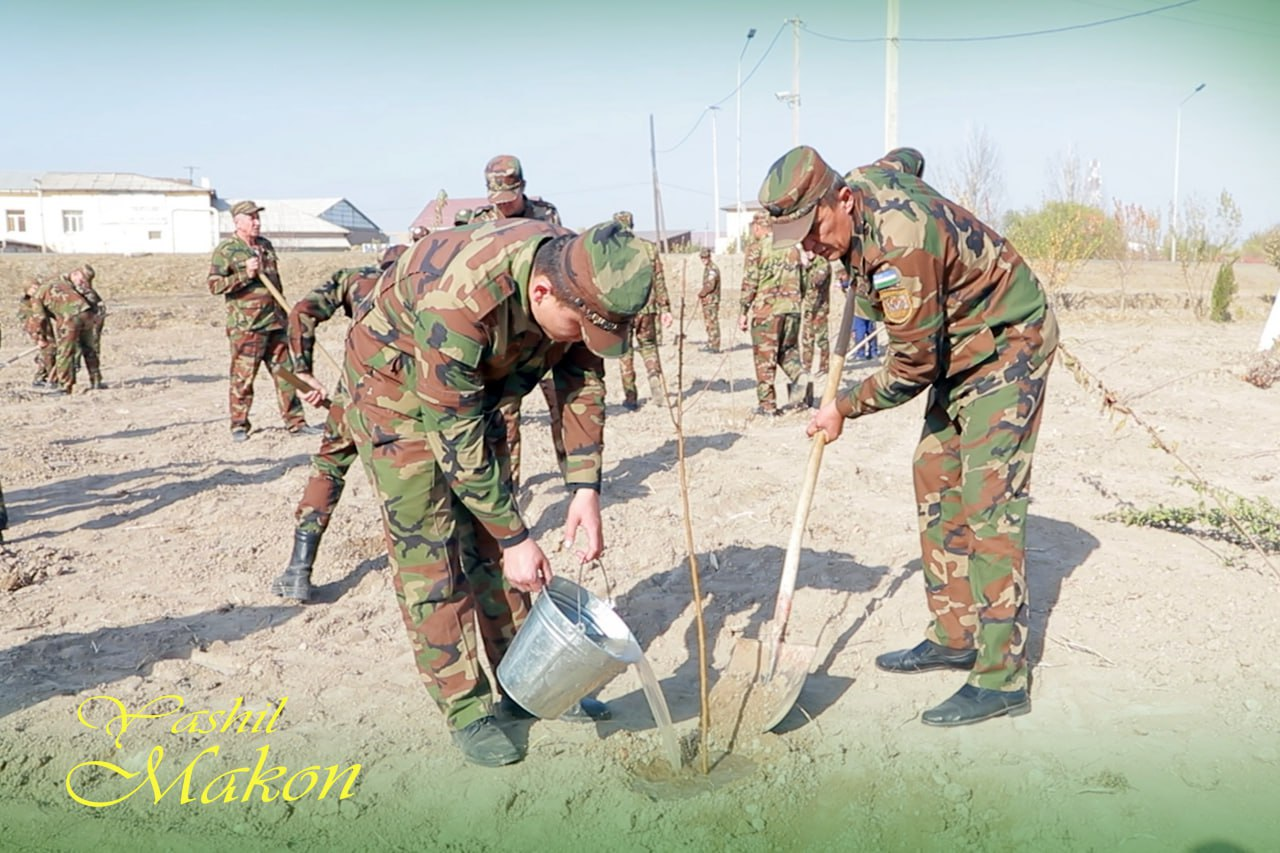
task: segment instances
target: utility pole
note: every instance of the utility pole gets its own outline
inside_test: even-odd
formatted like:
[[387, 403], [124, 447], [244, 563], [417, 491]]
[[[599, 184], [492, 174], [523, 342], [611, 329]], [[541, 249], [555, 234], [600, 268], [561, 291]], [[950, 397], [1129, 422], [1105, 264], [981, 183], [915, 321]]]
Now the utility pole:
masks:
[[712, 121], [712, 156], [713, 190], [712, 246], [708, 247], [715, 251], [717, 246], [720, 232], [719, 227], [720, 203], [718, 169], [717, 115], [720, 108], [714, 105], [709, 107]]
[[742, 62], [751, 40], [756, 34], [756, 28], [749, 28], [737, 64], [736, 109], [736, 209], [735, 226], [739, 231], [734, 237], [735, 242], [740, 244], [743, 232], [742, 223], [743, 213], [742, 190], [741, 145], [742, 137], [741, 104], [742, 72]]
[[653, 114], [650, 114], [649, 120], [650, 128], [652, 179], [654, 200], [655, 226], [658, 244], [661, 251], [667, 251], [659, 182], [656, 152], [656, 140], [654, 120]]
[[1179, 178], [1181, 123], [1182, 108], [1192, 97], [1205, 88], [1206, 83], [1201, 83], [1188, 95], [1180, 102], [1177, 111], [1175, 138], [1172, 221], [1171, 234], [1170, 261], [1174, 263], [1177, 259], [1177, 252], [1179, 216]]
[[188, 183], [194, 185], [194, 171], [199, 167], [197, 166], [188, 165], [183, 167], [188, 171]]
[[898, 99], [899, 93], [898, 74], [900, 35], [899, 0], [887, 0], [886, 50], [885, 55], [885, 102], [884, 125], [884, 149], [887, 153], [898, 145]]

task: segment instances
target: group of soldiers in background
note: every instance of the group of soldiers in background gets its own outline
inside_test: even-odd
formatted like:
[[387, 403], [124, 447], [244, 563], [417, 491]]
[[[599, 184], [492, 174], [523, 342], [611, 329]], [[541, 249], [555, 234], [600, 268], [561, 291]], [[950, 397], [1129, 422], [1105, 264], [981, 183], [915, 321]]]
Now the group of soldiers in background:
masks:
[[102, 379], [100, 357], [102, 331], [106, 314], [105, 302], [93, 285], [96, 274], [92, 266], [85, 264], [63, 275], [45, 280], [33, 276], [28, 280], [19, 304], [18, 315], [19, 322], [37, 348], [32, 386], [38, 389], [67, 394], [72, 393], [81, 359], [88, 374], [90, 390], [98, 390], [106, 387]]

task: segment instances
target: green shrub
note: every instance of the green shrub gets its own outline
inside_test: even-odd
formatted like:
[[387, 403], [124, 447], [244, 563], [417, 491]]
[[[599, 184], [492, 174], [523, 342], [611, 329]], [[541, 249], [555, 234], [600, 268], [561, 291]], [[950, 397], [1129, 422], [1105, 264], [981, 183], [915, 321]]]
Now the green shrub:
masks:
[[1234, 274], [1234, 265], [1231, 261], [1220, 265], [1211, 295], [1211, 302], [1210, 319], [1215, 322], [1229, 322], [1232, 318], [1229, 310], [1232, 299], [1239, 289]]

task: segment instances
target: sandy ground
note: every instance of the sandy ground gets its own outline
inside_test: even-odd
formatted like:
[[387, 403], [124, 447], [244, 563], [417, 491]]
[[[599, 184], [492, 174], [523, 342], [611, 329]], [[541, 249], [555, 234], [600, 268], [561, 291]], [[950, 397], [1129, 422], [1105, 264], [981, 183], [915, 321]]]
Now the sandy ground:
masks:
[[[204, 258], [93, 258], [110, 310], [104, 341], [107, 390], [52, 397], [32, 392], [26, 358], [0, 372], [0, 470], [11, 519], [1, 558], [0, 663], [0, 848], [23, 850], [420, 850], [1274, 850], [1280, 835], [1280, 682], [1277, 577], [1265, 561], [1230, 544], [1103, 521], [1116, 508], [1195, 504], [1186, 471], [1135, 425], [1110, 419], [1060, 365], [1053, 376], [1035, 467], [1029, 549], [1034, 671], [1033, 714], [950, 731], [923, 727], [917, 717], [963, 683], [956, 673], [891, 676], [873, 668], [876, 653], [917, 643], [925, 623], [909, 467], [924, 400], [856, 422], [827, 451], [802, 555], [790, 638], [818, 649], [796, 708], [773, 734], [743, 734], [710, 777], [661, 773], [660, 741], [633, 669], [601, 690], [617, 716], [596, 726], [547, 721], [510, 725], [530, 751], [524, 763], [494, 771], [465, 765], [417, 678], [395, 604], [372, 491], [357, 468], [317, 560], [318, 602], [302, 607], [271, 597], [267, 585], [289, 556], [292, 515], [315, 440], [286, 434], [260, 377], [251, 441], [233, 445], [226, 432], [226, 347], [219, 301], [203, 290]], [[1174, 268], [1155, 263], [1130, 274], [1122, 314], [1113, 270], [1087, 268], [1059, 294], [1066, 345], [1215, 487], [1276, 502], [1280, 393], [1240, 381], [1278, 281], [1273, 268], [1243, 268], [1236, 323], [1197, 322]], [[730, 330], [737, 293], [724, 297], [727, 355], [707, 355], [693, 308], [684, 355], [685, 449], [713, 680], [727, 666], [735, 637], [756, 637], [770, 614], [807, 455], [803, 415], [756, 419], [746, 340]], [[681, 737], [695, 737], [699, 705], [698, 659], [673, 422], [658, 404], [627, 413], [612, 376], [604, 490], [608, 554], [583, 584], [614, 601], [656, 671]], [[564, 511], [539, 394], [526, 401], [526, 514], [544, 545], [555, 542]], [[285, 287], [295, 296], [354, 256], [286, 256]], [[0, 301], [15, 305], [22, 272], [69, 268], [70, 258], [0, 257]], [[215, 729], [204, 712], [230, 710], [239, 700], [272, 730]], [[2, 359], [26, 347], [6, 308]], [[285, 768], [265, 787], [248, 784], [254, 765]], [[335, 320], [321, 338], [336, 353], [344, 331]], [[674, 378], [677, 348], [669, 334], [662, 355]], [[335, 785], [318, 796], [332, 765]], [[870, 369], [850, 364], [848, 381]]]

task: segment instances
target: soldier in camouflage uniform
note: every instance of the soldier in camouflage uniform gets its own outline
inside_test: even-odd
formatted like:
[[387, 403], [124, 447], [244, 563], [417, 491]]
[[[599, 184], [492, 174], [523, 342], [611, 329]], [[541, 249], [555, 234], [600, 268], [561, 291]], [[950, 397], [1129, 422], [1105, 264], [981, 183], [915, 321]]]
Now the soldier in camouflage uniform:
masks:
[[92, 306], [85, 320], [85, 343], [80, 350], [89, 376], [91, 390], [100, 390], [106, 387], [101, 374], [101, 337], [106, 314], [105, 302], [93, 285], [96, 273], [93, 267], [86, 263], [81, 267], [82, 277], [81, 283], [77, 285], [78, 292]]
[[[462, 209], [455, 216], [455, 227], [478, 222], [490, 222], [514, 218], [531, 219], [561, 225], [558, 211], [554, 205], [538, 197], [526, 195], [522, 166], [518, 158], [512, 155], [497, 155], [485, 165], [484, 176], [490, 204], [474, 209]], [[506, 424], [513, 482], [518, 486], [521, 480], [521, 399], [510, 399], [500, 407]], [[563, 467], [566, 453], [560, 443], [561, 427], [557, 419], [559, 410], [554, 398], [554, 385], [549, 380], [539, 383], [549, 411], [554, 450], [559, 464]]]
[[[824, 376], [829, 369], [830, 351], [829, 327], [831, 273], [831, 263], [820, 255], [805, 254], [801, 267], [802, 312], [801, 333], [801, 362], [806, 372], [812, 369], [815, 350], [818, 358], [817, 374]], [[822, 388], [823, 381], [816, 384]]]
[[36, 297], [41, 288], [41, 283], [35, 276], [27, 280], [23, 295], [20, 299], [17, 315], [22, 328], [38, 348], [34, 360], [36, 370], [33, 377], [32, 386], [38, 388], [52, 387], [53, 364], [55, 351], [51, 319], [41, 306]]
[[[648, 378], [652, 399], [665, 402], [663, 375], [658, 349], [660, 329], [658, 323], [668, 327], [672, 321], [671, 308], [660, 257], [655, 250], [653, 262], [654, 272], [650, 299], [632, 324], [633, 348], [640, 353]], [[620, 371], [624, 395], [623, 406], [629, 410], [635, 410], [639, 407], [636, 371], [632, 349], [628, 350], [621, 358]], [[634, 222], [632, 213], [627, 211], [617, 211], [612, 218], [627, 229], [632, 229]]]
[[52, 319], [55, 348], [51, 384], [63, 393], [71, 394], [75, 383], [77, 365], [82, 353], [87, 367], [92, 372], [98, 369], [97, 353], [92, 349], [89, 320], [94, 306], [82, 292], [86, 279], [82, 269], [77, 269], [41, 286], [33, 298], [38, 312]]
[[321, 285], [307, 294], [292, 307], [288, 316], [288, 339], [297, 377], [312, 387], [312, 391], [302, 394], [303, 401], [314, 406], [327, 406], [327, 413], [319, 449], [310, 459], [311, 474], [296, 509], [293, 552], [283, 573], [272, 582], [271, 590], [276, 595], [305, 602], [312, 596], [311, 575], [319, 545], [345, 487], [345, 475], [357, 458], [355, 444], [344, 419], [350, 399], [341, 380], [332, 396], [313, 374], [316, 327], [341, 311], [349, 318], [353, 316], [357, 304], [371, 292], [381, 273], [394, 264], [407, 247], [395, 244], [384, 251], [378, 266], [340, 269]]
[[[347, 417], [361, 458], [380, 497], [388, 553], [394, 567], [396, 592], [422, 679], [446, 717], [454, 739], [469, 761], [492, 767], [517, 761], [524, 755], [495, 722], [491, 687], [479, 663], [483, 653], [494, 671], [529, 610], [529, 596], [552, 576], [551, 565], [521, 519], [509, 470], [501, 401], [527, 395], [550, 370], [562, 416], [566, 483], [573, 492], [562, 536], [570, 544], [580, 529], [586, 533], [586, 547], [577, 554], [585, 563], [603, 553], [599, 497], [604, 420], [603, 359], [625, 350], [631, 318], [646, 302], [652, 275], [652, 247], [615, 223], [600, 224], [579, 235], [542, 221], [506, 220], [446, 231], [416, 245], [382, 276], [370, 298], [360, 304], [347, 340], [345, 374], [353, 403]], [[608, 714], [608, 708], [595, 702], [586, 713]]]
[[275, 250], [270, 241], [260, 235], [259, 211], [265, 209], [251, 201], [241, 201], [231, 207], [235, 230], [234, 235], [218, 244], [213, 253], [208, 278], [208, 288], [213, 295], [224, 295], [227, 311], [226, 328], [231, 354], [229, 393], [231, 438], [238, 442], [247, 440], [251, 428], [249, 414], [254, 394], [253, 385], [260, 365], [265, 364], [274, 377], [281, 416], [289, 433], [310, 435], [322, 433], [320, 428], [307, 425], [301, 403], [294, 388], [278, 374], [279, 368], [291, 368], [286, 331], [286, 313], [263, 280], [269, 280], [282, 294]]
[[801, 299], [799, 251], [795, 247], [776, 249], [763, 221], [758, 218], [752, 223], [752, 237], [744, 261], [744, 277], [741, 295], [739, 329], [746, 332], [749, 320], [757, 385], [758, 407], [755, 413], [772, 417], [779, 413], [774, 384], [777, 368], [781, 367], [791, 384], [788, 404], [794, 402], [803, 370], [799, 348]]
[[720, 322], [720, 300], [721, 278], [720, 271], [713, 261], [710, 249], [705, 247], [700, 250], [700, 258], [704, 264], [703, 281], [702, 286], [697, 295], [708, 337], [707, 350], [713, 353], [719, 352], [721, 345]]
[[825, 432], [828, 442], [840, 437], [845, 420], [903, 404], [927, 388], [930, 393], [923, 432], [913, 462], [926, 592], [932, 618], [923, 642], [911, 649], [883, 654], [876, 659], [877, 667], [895, 674], [947, 668], [970, 670], [967, 682], [953, 697], [922, 714], [923, 723], [951, 727], [1030, 710], [1026, 653], [1028, 604], [1024, 560], [1030, 474], [1047, 378], [1058, 339], [1058, 326], [1040, 283], [1022, 257], [1005, 239], [909, 171], [872, 164], [840, 178], [811, 147], [797, 147], [773, 164], [758, 196], [773, 218], [775, 240], [801, 240], [807, 250], [847, 262], [865, 309], [887, 325], [889, 357], [879, 371], [846, 390], [812, 416], [807, 433]]
[[525, 195], [526, 184], [519, 159], [511, 155], [499, 155], [492, 158], [486, 165], [484, 172], [488, 196], [490, 204], [475, 209], [470, 220], [482, 222], [511, 218], [525, 218], [548, 222], [557, 225], [561, 224], [558, 212], [554, 205], [538, 197]]

